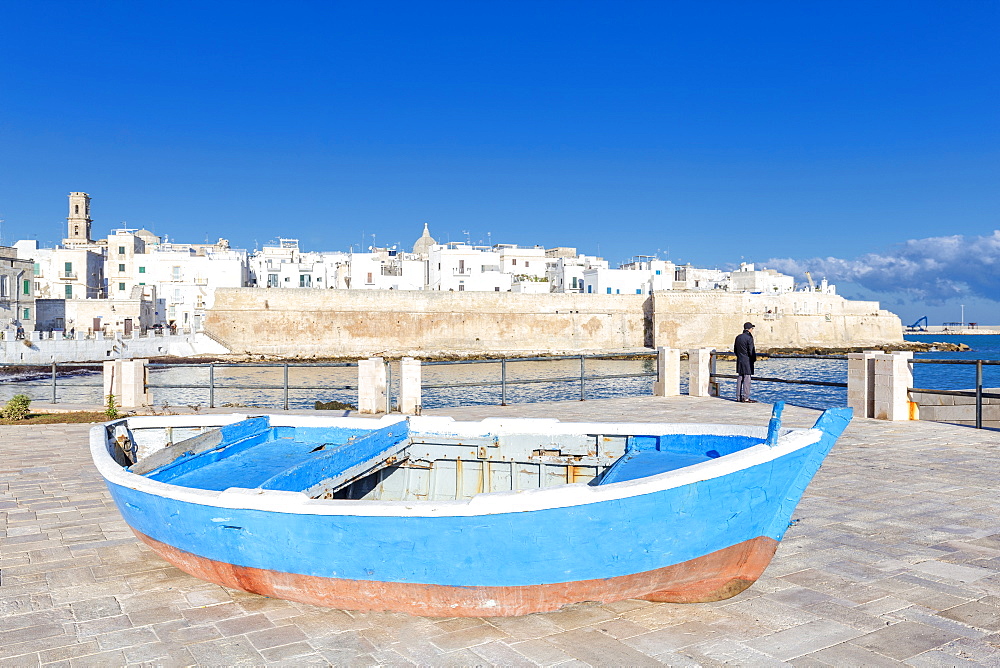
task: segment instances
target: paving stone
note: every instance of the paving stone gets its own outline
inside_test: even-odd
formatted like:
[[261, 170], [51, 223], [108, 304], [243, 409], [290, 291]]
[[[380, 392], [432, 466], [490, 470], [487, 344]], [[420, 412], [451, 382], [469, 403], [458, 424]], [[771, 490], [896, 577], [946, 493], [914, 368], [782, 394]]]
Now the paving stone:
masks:
[[299, 665], [313, 661], [324, 661], [323, 657], [313, 648], [307, 642], [302, 641], [293, 643], [261, 649], [259, 648], [261, 655], [270, 663], [292, 659], [298, 659], [294, 662]]
[[468, 628], [439, 635], [429, 639], [436, 646], [446, 652], [467, 648], [493, 640], [504, 639], [508, 637], [506, 633], [491, 625], [483, 623], [479, 626]]
[[899, 660], [904, 660], [928, 650], [935, 649], [961, 636], [928, 625], [907, 621], [903, 621], [852, 640], [853, 644]]
[[958, 621], [973, 627], [990, 631], [1000, 631], [1000, 607], [979, 602], [971, 602], [943, 610], [937, 614], [943, 617]]
[[849, 642], [835, 645], [812, 653], [807, 656], [824, 662], [832, 666], [862, 666], [881, 667], [902, 666], [907, 664], [858, 646]]
[[76, 620], [82, 622], [107, 617], [116, 616], [121, 614], [121, 607], [117, 599], [111, 596], [80, 601], [70, 604], [70, 608]]
[[640, 666], [659, 665], [659, 661], [652, 657], [598, 631], [583, 629], [577, 629], [546, 637], [544, 641], [552, 644], [571, 656], [587, 664], [599, 666], [604, 665], [619, 665]]
[[504, 666], [517, 666], [538, 665], [517, 651], [507, 644], [502, 642], [493, 641], [470, 648], [473, 653], [482, 658], [487, 665]]
[[306, 640], [306, 636], [301, 630], [294, 626], [290, 625], [246, 633], [246, 637], [253, 643], [254, 647], [260, 650]]
[[808, 623], [753, 640], [746, 642], [747, 646], [761, 651], [780, 660], [785, 661], [859, 637], [863, 632], [851, 627], [829, 620], [824, 619]]

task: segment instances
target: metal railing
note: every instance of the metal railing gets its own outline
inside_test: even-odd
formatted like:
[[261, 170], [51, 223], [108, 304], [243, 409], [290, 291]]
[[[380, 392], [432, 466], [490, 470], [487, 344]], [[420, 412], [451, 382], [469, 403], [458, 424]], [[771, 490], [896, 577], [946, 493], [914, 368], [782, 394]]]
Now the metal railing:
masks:
[[[296, 364], [280, 363], [219, 363], [197, 364], [169, 364], [159, 363], [147, 365], [151, 369], [178, 369], [191, 368], [208, 370], [208, 383], [155, 383], [151, 375], [146, 389], [207, 389], [209, 408], [215, 408], [215, 390], [281, 390], [283, 410], [289, 410], [289, 390], [358, 390], [357, 384], [349, 385], [292, 385], [289, 381], [289, 368], [334, 368], [357, 367], [357, 362], [346, 362], [344, 363], [300, 363]], [[221, 368], [282, 368], [282, 384], [220, 384], [216, 382], [215, 371]]]
[[[460, 387], [500, 387], [500, 406], [507, 406], [507, 391], [509, 386], [562, 382], [579, 383], [580, 401], [585, 401], [587, 397], [587, 381], [593, 381], [631, 378], [654, 377], [658, 374], [654, 371], [648, 371], [619, 374], [587, 375], [586, 360], [645, 359], [656, 359], [656, 353], [621, 353], [619, 354], [593, 354], [558, 356], [505, 358], [484, 360], [475, 360], [435, 361], [423, 362], [421, 366], [437, 366], [479, 364], [499, 365], [499, 379], [490, 381], [439, 383], [421, 383], [421, 389], [440, 389]], [[508, 374], [508, 365], [516, 365], [522, 362], [545, 362], [567, 360], [579, 360], [579, 373], [572, 376], [559, 376], [535, 378], [509, 379]]]
[[[15, 380], [8, 383], [17, 387], [49, 387], [51, 403], [59, 403], [60, 371], [65, 381], [67, 371], [78, 370], [87, 370], [99, 373], [103, 371], [103, 366], [101, 362], [79, 363], [53, 363], [49, 365], [4, 365], [24, 369], [30, 368], [38, 369], [39, 375], [46, 374], [48, 378], [44, 379]], [[75, 380], [70, 384], [64, 383], [60, 386], [64, 388], [69, 387], [75, 388], [84, 387], [100, 388], [103, 395], [103, 378], [99, 377], [95, 382], [83, 382]], [[102, 399], [97, 403], [103, 403]]]
[[[753, 381], [805, 385], [845, 388], [849, 385], [845, 382], [838, 382], [779, 378], [754, 375], [750, 377]], [[714, 384], [715, 396], [719, 396], [717, 379], [730, 379], [734, 380], [738, 379], [738, 374], [721, 374], [716, 372], [716, 366], [719, 356], [734, 356], [734, 352], [720, 351], [712, 351], [710, 359], [710, 383]], [[843, 355], [826, 355], [814, 354], [804, 355], [782, 354], [769, 354], [764, 353], [756, 355], [758, 360], [765, 359], [822, 359], [847, 361], [847, 357]]]
[[910, 359], [909, 364], [936, 364], [959, 365], [975, 365], [975, 386], [973, 390], [940, 390], [908, 387], [906, 391], [934, 395], [970, 397], [975, 397], [975, 428], [983, 429], [983, 398], [1000, 398], [1000, 393], [994, 393], [984, 392], [983, 383], [983, 366], [1000, 366], [1000, 360], [981, 360], [917, 359]]

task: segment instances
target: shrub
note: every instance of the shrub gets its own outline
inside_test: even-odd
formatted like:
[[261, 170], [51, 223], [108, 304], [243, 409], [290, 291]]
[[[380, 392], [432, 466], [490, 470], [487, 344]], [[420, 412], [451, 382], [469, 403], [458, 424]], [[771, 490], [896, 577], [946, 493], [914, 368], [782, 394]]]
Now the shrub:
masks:
[[29, 415], [29, 411], [31, 400], [27, 395], [21, 394], [17, 394], [9, 400], [5, 406], [0, 411], [0, 417], [9, 420], [23, 420]]
[[108, 394], [106, 403], [105, 414], [108, 420], [113, 420], [121, 417], [121, 415], [117, 408], [114, 394]]

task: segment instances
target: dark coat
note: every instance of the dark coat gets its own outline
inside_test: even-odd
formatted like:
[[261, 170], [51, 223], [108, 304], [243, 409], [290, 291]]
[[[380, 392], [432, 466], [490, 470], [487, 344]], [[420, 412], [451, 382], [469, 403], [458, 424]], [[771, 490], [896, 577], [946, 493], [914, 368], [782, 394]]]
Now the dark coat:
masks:
[[736, 357], [736, 371], [737, 375], [752, 375], [754, 372], [754, 365], [756, 361], [756, 356], [754, 340], [752, 335], [749, 331], [745, 331], [736, 337], [734, 344], [734, 350]]

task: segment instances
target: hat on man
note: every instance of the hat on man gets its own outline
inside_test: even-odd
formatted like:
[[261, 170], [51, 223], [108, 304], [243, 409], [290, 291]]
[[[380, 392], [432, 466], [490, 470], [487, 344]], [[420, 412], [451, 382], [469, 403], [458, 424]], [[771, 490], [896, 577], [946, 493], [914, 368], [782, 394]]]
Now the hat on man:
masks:
[[746, 330], [752, 329], [755, 327], [753, 323], [749, 322], [745, 322], [743, 326], [745, 331]]

